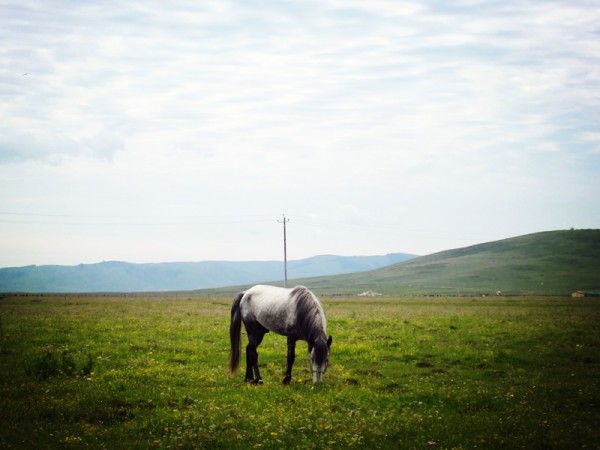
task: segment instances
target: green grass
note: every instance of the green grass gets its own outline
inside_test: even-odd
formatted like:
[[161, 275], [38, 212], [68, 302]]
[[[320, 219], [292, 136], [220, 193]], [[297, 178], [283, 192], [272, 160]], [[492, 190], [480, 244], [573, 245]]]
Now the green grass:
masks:
[[600, 301], [562, 298], [436, 298], [322, 299], [333, 338], [331, 363], [323, 385], [313, 386], [304, 345], [299, 345], [292, 385], [282, 386], [286, 347], [285, 338], [269, 333], [259, 349], [264, 386], [243, 384], [243, 371], [232, 377], [227, 372], [230, 298], [185, 299], [128, 297], [58, 296], [6, 296], [0, 300], [0, 448], [367, 448], [440, 449], [507, 448], [550, 449], [599, 448], [598, 431], [600, 424]]

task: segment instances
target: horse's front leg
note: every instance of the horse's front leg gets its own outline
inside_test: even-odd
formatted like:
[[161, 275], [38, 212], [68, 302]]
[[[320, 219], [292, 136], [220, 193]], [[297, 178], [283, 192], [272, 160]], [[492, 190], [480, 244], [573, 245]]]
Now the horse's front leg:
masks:
[[292, 367], [294, 363], [295, 359], [295, 355], [296, 339], [288, 336], [287, 341], [288, 348], [287, 357], [287, 365], [284, 379], [282, 383], [286, 385], [291, 382], [292, 374]]

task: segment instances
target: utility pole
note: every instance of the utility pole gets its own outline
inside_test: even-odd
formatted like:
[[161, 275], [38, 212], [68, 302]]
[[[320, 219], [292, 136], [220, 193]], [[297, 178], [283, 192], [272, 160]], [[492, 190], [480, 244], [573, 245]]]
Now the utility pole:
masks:
[[286, 223], [290, 221], [285, 216], [285, 214], [283, 214], [283, 220], [281, 221], [278, 220], [278, 223], [283, 223], [284, 248], [284, 288], [287, 288], [287, 252], [286, 231]]

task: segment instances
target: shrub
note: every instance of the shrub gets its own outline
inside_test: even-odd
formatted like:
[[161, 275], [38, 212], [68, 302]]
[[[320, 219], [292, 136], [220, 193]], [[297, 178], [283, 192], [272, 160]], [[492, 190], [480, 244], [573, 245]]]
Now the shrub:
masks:
[[26, 365], [26, 371], [28, 375], [35, 377], [43, 381], [45, 381], [54, 376], [63, 375], [67, 377], [73, 377], [77, 375], [84, 377], [90, 376], [92, 372], [94, 361], [92, 355], [88, 353], [88, 358], [79, 371], [77, 369], [77, 363], [68, 349], [64, 349], [59, 359], [51, 349], [47, 349], [45, 353], [36, 357]]
[[74, 375], [76, 370], [76, 364], [74, 359], [72, 355], [67, 351], [69, 350], [64, 350], [61, 357], [61, 365], [62, 373], [67, 376], [70, 377]]
[[92, 355], [88, 353], [88, 357], [87, 361], [83, 366], [80, 371], [80, 375], [83, 377], [88, 377], [91, 375], [94, 362]]
[[59, 362], [53, 352], [49, 349], [42, 355], [37, 357], [28, 365], [27, 370], [28, 374], [36, 377], [44, 381], [55, 375], [59, 374]]

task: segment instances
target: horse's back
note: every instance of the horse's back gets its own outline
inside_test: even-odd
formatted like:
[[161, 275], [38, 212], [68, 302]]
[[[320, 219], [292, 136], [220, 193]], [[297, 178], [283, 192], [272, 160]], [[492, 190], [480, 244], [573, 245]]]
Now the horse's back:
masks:
[[295, 325], [295, 306], [290, 295], [291, 289], [277, 287], [266, 285], [256, 285], [246, 291], [243, 298], [240, 306], [242, 310], [242, 316], [245, 322], [255, 320], [268, 330], [287, 335]]

